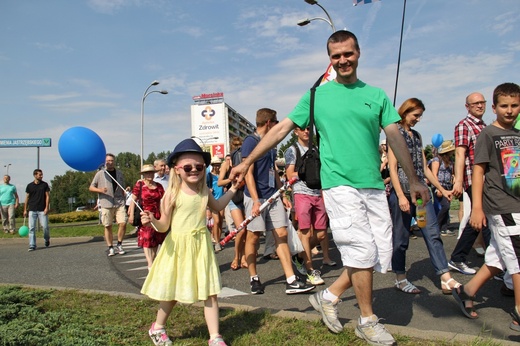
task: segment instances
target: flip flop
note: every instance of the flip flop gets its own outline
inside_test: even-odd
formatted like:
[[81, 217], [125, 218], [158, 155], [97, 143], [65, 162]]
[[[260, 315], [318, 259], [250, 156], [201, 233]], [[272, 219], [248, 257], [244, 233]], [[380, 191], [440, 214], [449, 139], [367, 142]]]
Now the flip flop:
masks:
[[475, 297], [471, 297], [465, 293], [463, 285], [460, 285], [460, 286], [452, 289], [452, 294], [458, 304], [460, 309], [465, 316], [471, 319], [476, 319], [480, 316], [476, 315], [472, 315], [472, 313], [476, 313], [474, 306], [470, 307], [466, 307], [465, 303], [467, 302], [465, 301], [473, 301]]
[[235, 260], [233, 260], [230, 266], [232, 270], [237, 270], [241, 268], [238, 266], [238, 262], [235, 258]]

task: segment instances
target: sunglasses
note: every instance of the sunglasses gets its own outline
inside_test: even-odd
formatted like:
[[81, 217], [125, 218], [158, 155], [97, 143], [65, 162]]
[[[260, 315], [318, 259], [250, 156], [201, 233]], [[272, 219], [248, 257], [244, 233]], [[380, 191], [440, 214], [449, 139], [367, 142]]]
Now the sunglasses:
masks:
[[188, 165], [189, 164], [182, 166], [178, 166], [175, 168], [181, 168], [187, 173], [191, 172], [195, 167], [196, 171], [200, 172], [204, 170], [204, 164]]

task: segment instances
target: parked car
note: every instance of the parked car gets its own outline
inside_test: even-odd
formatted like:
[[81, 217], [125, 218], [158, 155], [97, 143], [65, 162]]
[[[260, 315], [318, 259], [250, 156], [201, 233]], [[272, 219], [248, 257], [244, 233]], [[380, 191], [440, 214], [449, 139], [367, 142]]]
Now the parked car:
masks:
[[75, 211], [77, 212], [86, 211], [87, 211], [87, 207], [85, 206], [80, 206], [82, 207], [77, 207]]

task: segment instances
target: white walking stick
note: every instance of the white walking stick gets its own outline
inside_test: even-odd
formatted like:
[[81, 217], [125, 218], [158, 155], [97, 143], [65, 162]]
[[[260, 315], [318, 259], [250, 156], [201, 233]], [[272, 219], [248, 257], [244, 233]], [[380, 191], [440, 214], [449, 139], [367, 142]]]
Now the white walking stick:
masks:
[[[268, 199], [261, 205], [259, 211], [260, 213], [266, 208], [270, 205], [283, 193], [292, 185], [299, 179], [295, 177], [289, 180]], [[251, 215], [245, 219], [241, 224], [227, 235], [220, 243], [223, 246], [229, 242], [234, 236], [245, 228], [256, 216]]]

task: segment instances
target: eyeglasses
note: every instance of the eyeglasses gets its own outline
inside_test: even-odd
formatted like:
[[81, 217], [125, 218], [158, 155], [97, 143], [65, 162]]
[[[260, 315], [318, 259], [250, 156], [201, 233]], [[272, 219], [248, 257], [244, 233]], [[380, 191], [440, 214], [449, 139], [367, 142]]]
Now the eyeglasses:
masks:
[[479, 101], [471, 103], [468, 103], [468, 105], [473, 106], [479, 106], [483, 105], [482, 106], [486, 105], [487, 101], [483, 100], [485, 101]]
[[187, 173], [191, 172], [195, 167], [196, 171], [200, 172], [204, 170], [204, 164], [197, 164], [195, 165], [190, 165], [178, 166], [175, 168], [181, 168]]
[[305, 127], [307, 128], [297, 128], [301, 131], [310, 131], [310, 127]]

